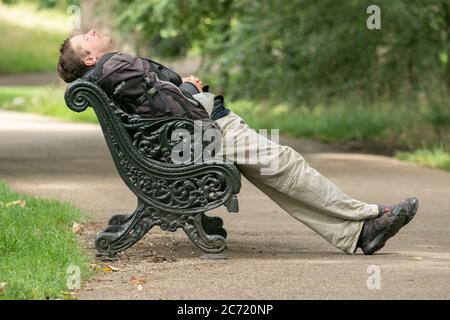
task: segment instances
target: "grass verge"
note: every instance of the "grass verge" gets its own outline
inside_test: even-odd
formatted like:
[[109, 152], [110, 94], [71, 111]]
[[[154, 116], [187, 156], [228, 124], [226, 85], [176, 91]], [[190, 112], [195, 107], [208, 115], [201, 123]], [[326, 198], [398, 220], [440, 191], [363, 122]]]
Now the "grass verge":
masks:
[[306, 137], [324, 142], [337, 143], [345, 147], [347, 146], [368, 152], [382, 153], [392, 155], [397, 158], [403, 160], [434, 168], [450, 170], [450, 109], [444, 104], [436, 104], [417, 106], [398, 105], [393, 103], [388, 103], [369, 106], [362, 106], [355, 104], [336, 104], [325, 107], [320, 105], [310, 108], [303, 107], [291, 108], [286, 105], [276, 105], [272, 106], [252, 103], [248, 101], [237, 101], [229, 104], [230, 108], [246, 120], [250, 126], [256, 129], [263, 128], [278, 128], [281, 134], [292, 136]]
[[444, 150], [443, 147], [438, 147], [431, 149], [419, 149], [413, 152], [397, 152], [394, 156], [398, 159], [422, 165], [433, 168], [437, 168], [446, 170], [450, 170], [450, 153]]
[[355, 104], [333, 104], [328, 106], [318, 105], [311, 107], [301, 106], [294, 108], [284, 105], [272, 105], [258, 104], [247, 101], [236, 101], [228, 104], [229, 108], [237, 113], [247, 121], [251, 127], [256, 129], [263, 128], [278, 128], [281, 134], [292, 136], [305, 137], [325, 142], [340, 144], [345, 147], [354, 145], [356, 150], [370, 151], [374, 150], [386, 154], [393, 155], [395, 151], [410, 151], [420, 149], [430, 149], [422, 146], [433, 146], [443, 142], [441, 149], [445, 152], [450, 152], [450, 109], [442, 104], [418, 106], [411, 106], [392, 103], [388, 103], [366, 106]]
[[97, 119], [92, 109], [90, 108], [83, 112], [77, 113], [67, 108], [64, 101], [64, 86], [43, 86], [41, 87], [0, 87], [0, 108], [7, 110], [28, 112], [57, 118], [70, 121], [81, 122], [98, 123]]
[[67, 35], [68, 31], [65, 14], [55, 10], [37, 10], [37, 4], [22, 4], [11, 6], [4, 5], [0, 3], [0, 10], [2, 14], [0, 17], [0, 29], [2, 32], [2, 40], [0, 46], [0, 74], [11, 74], [55, 70], [59, 46], [62, 41]]
[[251, 127], [257, 128], [278, 128], [281, 134], [311, 138], [326, 142], [341, 142], [358, 140], [362, 142], [379, 142], [392, 145], [401, 149], [415, 149], [421, 147], [424, 143], [429, 144], [437, 141], [442, 132], [437, 132], [443, 128], [447, 128], [450, 123], [450, 110], [444, 108], [440, 109], [429, 107], [422, 109], [389, 103], [376, 105], [366, 106], [355, 104], [335, 104], [327, 106], [319, 105], [311, 107], [301, 106], [294, 108], [284, 105], [272, 105], [257, 104], [247, 101], [236, 101], [229, 104], [230, 109], [236, 112], [248, 122]]
[[41, 299], [68, 298], [67, 293], [68, 266], [72, 265], [79, 266], [81, 273], [81, 279], [86, 279], [88, 275], [88, 255], [80, 249], [70, 228], [74, 221], [80, 221], [84, 218], [79, 211], [66, 204], [54, 201], [37, 199], [12, 192], [4, 183], [0, 181], [0, 299]]

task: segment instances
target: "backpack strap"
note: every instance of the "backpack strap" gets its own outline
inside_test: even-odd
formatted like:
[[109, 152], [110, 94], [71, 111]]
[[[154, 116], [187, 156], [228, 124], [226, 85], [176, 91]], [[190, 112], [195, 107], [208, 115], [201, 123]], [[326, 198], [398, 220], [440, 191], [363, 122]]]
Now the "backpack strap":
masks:
[[89, 81], [96, 83], [102, 78], [103, 74], [103, 65], [113, 56], [119, 52], [111, 52], [103, 55], [99, 60], [94, 67], [92, 67], [87, 71], [83, 77]]
[[[142, 96], [137, 99], [138, 103], [144, 101], [148, 96], [152, 96], [156, 94], [160, 90], [164, 87], [168, 87], [175, 92], [172, 97], [183, 109], [185, 111], [189, 118], [193, 119], [193, 116], [189, 107], [185, 105], [185, 101], [180, 97], [183, 97], [191, 103], [197, 105], [197, 101], [189, 99], [188, 97], [184, 96], [181, 90], [174, 84], [168, 81], [164, 81], [159, 79], [157, 74], [151, 70], [147, 70], [143, 75], [143, 79], [147, 85], [147, 90]], [[171, 112], [170, 106], [168, 105], [167, 101], [163, 101], [167, 113]], [[163, 95], [159, 95], [160, 98]]]
[[143, 57], [139, 57], [143, 60], [147, 61], [149, 64], [150, 70], [154, 72], [158, 75], [158, 78], [164, 81], [168, 81], [173, 83], [178, 86], [182, 84], [182, 78], [175, 72], [163, 65], [155, 61], [148, 58]]

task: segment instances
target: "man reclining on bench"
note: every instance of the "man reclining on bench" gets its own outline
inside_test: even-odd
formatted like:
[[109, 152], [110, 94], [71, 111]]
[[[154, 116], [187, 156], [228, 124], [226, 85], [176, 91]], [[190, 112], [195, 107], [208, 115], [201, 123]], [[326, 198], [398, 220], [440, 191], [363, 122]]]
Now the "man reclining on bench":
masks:
[[[280, 145], [263, 137], [250, 128], [243, 119], [225, 107], [223, 97], [210, 94], [213, 98], [210, 102], [196, 103], [196, 97], [200, 97], [206, 88], [202, 87], [202, 82], [196, 77], [181, 78], [178, 74], [151, 60], [113, 51], [112, 37], [99, 35], [94, 29], [86, 33], [74, 36], [65, 40], [61, 46], [57, 69], [60, 76], [67, 83], [82, 77], [97, 82], [112, 99], [120, 101], [120, 107], [129, 113], [155, 117], [167, 116], [188, 117], [192, 119], [213, 119], [219, 127], [225, 141], [234, 140], [239, 145], [244, 145], [250, 154], [258, 154], [260, 161], [247, 162], [244, 153], [227, 144], [224, 151], [227, 156], [231, 154], [236, 166], [246, 178], [291, 215], [312, 229], [333, 245], [349, 254], [353, 254], [360, 247], [365, 255], [373, 254], [384, 246], [387, 240], [392, 237], [404, 226], [412, 220], [418, 209], [418, 198], [411, 197], [394, 205], [370, 204], [351, 198], [307, 163], [304, 157], [290, 147]], [[175, 103], [168, 109], [166, 105], [148, 97], [148, 84], [153, 80], [148, 78], [150, 71], [160, 79], [177, 85], [188, 102], [188, 108], [182, 103]], [[277, 162], [277, 168], [272, 172], [262, 172], [267, 165], [267, 160]], [[249, 145], [247, 141], [257, 142]]]

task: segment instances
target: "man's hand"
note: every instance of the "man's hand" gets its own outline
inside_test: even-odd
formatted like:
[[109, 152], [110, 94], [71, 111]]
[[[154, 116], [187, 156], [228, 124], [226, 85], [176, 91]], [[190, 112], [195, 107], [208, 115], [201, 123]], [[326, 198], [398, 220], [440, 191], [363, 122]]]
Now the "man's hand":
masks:
[[182, 78], [183, 83], [186, 82], [192, 83], [199, 91], [199, 92], [203, 92], [202, 87], [203, 87], [202, 83], [200, 79], [192, 75], [191, 76]]

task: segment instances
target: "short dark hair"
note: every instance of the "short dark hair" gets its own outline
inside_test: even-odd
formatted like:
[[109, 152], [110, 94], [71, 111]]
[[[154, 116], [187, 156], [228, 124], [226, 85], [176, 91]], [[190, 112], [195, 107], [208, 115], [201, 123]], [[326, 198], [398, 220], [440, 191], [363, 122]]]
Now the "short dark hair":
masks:
[[57, 69], [59, 75], [66, 83], [70, 83], [83, 76], [88, 69], [88, 68], [83, 62], [81, 53], [75, 51], [70, 42], [71, 37], [67, 37], [62, 43], [60, 47], [60, 54]]

